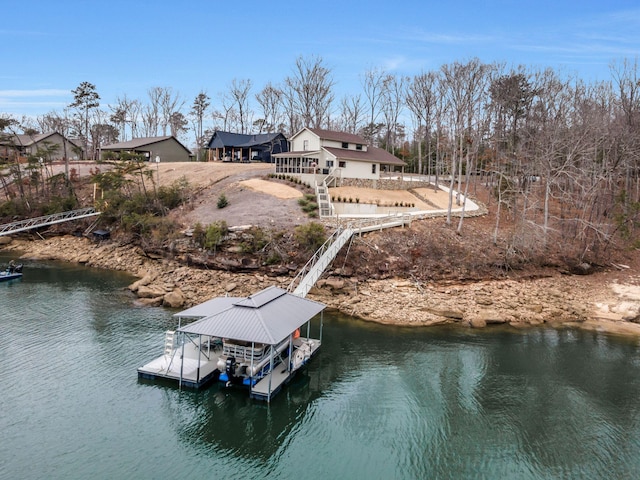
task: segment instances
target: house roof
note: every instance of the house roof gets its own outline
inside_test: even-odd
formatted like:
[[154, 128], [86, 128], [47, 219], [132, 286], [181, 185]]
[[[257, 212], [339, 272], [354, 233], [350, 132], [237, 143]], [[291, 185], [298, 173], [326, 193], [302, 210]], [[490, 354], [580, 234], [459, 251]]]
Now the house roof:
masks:
[[321, 139], [326, 140], [330, 140], [349, 143], [363, 144], [363, 145], [367, 143], [363, 138], [358, 135], [345, 132], [341, 132], [321, 129], [315, 128], [306, 128], [310, 131], [316, 135]]
[[131, 150], [138, 150], [151, 145], [172, 139], [186, 151], [191, 154], [190, 150], [186, 147], [178, 140], [172, 136], [161, 136], [157, 137], [146, 137], [136, 138], [129, 141], [116, 143], [101, 147], [102, 150], [126, 151]]
[[[278, 344], [324, 309], [325, 305], [290, 293], [273, 285], [246, 298], [234, 298], [230, 300], [221, 298], [214, 302], [208, 303], [207, 308], [203, 307], [198, 313], [207, 312], [207, 316], [188, 325], [177, 329], [182, 332], [224, 338], [241, 341], [274, 345]], [[175, 315], [184, 316], [186, 311]]]
[[[21, 134], [12, 135], [6, 138], [1, 144], [7, 145], [28, 147], [36, 144], [45, 140], [54, 135], [59, 134], [61, 137], [66, 138], [62, 135], [57, 132], [52, 132], [48, 133], [31, 135]], [[77, 147], [78, 145], [72, 140], [67, 138], [67, 142], [68, 141]]]
[[276, 138], [281, 137], [281, 140], [287, 140], [282, 133], [249, 134], [242, 134], [216, 130], [208, 144], [208, 148], [238, 147], [242, 147], [246, 148], [259, 146], [273, 142]]
[[55, 133], [48, 133], [46, 134], [40, 134], [32, 135], [20, 134], [14, 135], [11, 139], [15, 143], [19, 145], [26, 146], [30, 146], [44, 140], [49, 137]]
[[369, 146], [366, 151], [360, 150], [345, 149], [334, 147], [322, 147], [337, 159], [346, 159], [374, 163], [379, 163], [387, 165], [391, 165], [406, 166], [405, 162], [383, 149]]

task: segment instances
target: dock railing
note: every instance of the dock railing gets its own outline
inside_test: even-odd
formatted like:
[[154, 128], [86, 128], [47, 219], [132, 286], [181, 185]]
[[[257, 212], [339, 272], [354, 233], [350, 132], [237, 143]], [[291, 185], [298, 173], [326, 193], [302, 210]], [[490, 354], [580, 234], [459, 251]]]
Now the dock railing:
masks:
[[288, 287], [288, 291], [298, 296], [305, 297], [309, 291], [320, 277], [324, 271], [331, 263], [341, 248], [351, 237], [354, 233], [348, 228], [339, 227], [323, 244], [314, 254], [293, 279]]
[[380, 217], [366, 218], [355, 221], [351, 220], [346, 226], [339, 225], [333, 233], [314, 254], [293, 279], [287, 290], [298, 296], [305, 297], [335, 258], [342, 247], [350, 240], [353, 235], [400, 226], [402, 227], [410, 225], [412, 218], [410, 214], [399, 214]]
[[[385, 216], [375, 217], [370, 217], [357, 219], [349, 218], [346, 225], [355, 234], [360, 234], [375, 231], [379, 231], [388, 228], [410, 226], [414, 217], [409, 213], [404, 212], [402, 213], [390, 214]], [[337, 220], [340, 224], [340, 219]]]

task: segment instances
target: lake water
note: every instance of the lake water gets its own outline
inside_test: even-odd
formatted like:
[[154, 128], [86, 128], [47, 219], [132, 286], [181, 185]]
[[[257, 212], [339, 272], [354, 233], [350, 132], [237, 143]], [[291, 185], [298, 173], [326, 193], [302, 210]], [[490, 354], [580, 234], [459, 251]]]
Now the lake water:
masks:
[[640, 474], [640, 348], [635, 341], [573, 330], [536, 329], [518, 330], [406, 329], [373, 325], [342, 316], [325, 315], [322, 352], [269, 405], [249, 399], [245, 391], [228, 390], [217, 384], [199, 393], [137, 380], [136, 368], [161, 354], [164, 330], [175, 326], [169, 310], [136, 307], [125, 288], [133, 279], [122, 274], [49, 263], [27, 263], [23, 280], [0, 285], [0, 479], [165, 479], [192, 478], [365, 479], [500, 478], [537, 479], [562, 478], [638, 478]]

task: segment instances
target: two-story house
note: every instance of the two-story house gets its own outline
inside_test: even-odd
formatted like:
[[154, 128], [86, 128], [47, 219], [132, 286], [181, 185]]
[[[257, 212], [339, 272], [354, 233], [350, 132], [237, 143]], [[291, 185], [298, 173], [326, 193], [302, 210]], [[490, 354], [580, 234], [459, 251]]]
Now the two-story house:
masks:
[[272, 155], [276, 165], [276, 173], [298, 176], [305, 182], [319, 181], [328, 176], [336, 177], [338, 184], [347, 179], [370, 180], [374, 181], [380, 179], [380, 172], [402, 172], [406, 163], [381, 148], [368, 146], [363, 138], [354, 134], [311, 128], [303, 128], [290, 139], [290, 152]]

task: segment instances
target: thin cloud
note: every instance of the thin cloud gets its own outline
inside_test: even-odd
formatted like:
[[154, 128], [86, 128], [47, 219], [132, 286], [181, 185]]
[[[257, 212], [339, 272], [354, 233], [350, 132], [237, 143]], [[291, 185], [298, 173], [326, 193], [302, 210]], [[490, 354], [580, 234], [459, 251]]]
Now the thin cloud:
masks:
[[497, 38], [492, 35], [470, 34], [459, 34], [451, 33], [451, 34], [427, 32], [415, 32], [407, 37], [408, 40], [428, 43], [452, 45], [468, 44], [489, 43], [495, 42]]
[[0, 98], [18, 98], [41, 97], [52, 97], [69, 96], [71, 91], [70, 90], [56, 89], [42, 89], [22, 90], [15, 89], [11, 90], [0, 90]]
[[30, 107], [58, 107], [68, 105], [64, 102], [54, 101], [40, 101], [42, 102], [34, 101], [7, 101], [0, 98], [0, 108], [7, 108]]

